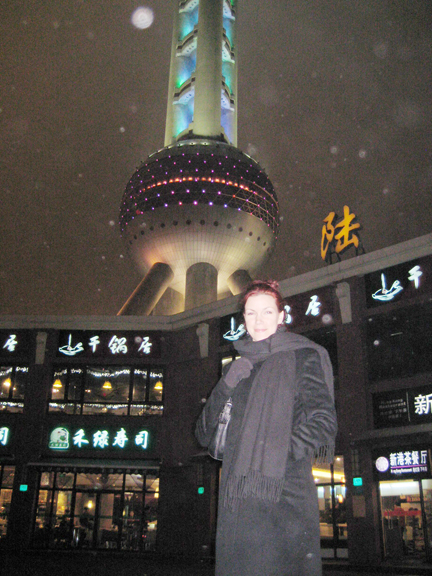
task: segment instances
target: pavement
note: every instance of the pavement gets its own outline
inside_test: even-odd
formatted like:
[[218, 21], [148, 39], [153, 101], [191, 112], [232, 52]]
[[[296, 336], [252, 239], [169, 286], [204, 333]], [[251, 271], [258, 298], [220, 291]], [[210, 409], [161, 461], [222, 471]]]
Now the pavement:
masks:
[[[12, 553], [6, 553], [1, 554], [0, 568], [1, 576], [131, 576], [214, 576], [214, 564], [210, 561], [200, 561], [192, 559], [174, 559], [150, 558], [145, 556], [105, 553], [61, 552], [51, 551]], [[423, 565], [408, 567], [392, 565], [384, 565], [379, 568], [363, 567], [350, 567], [346, 561], [332, 561], [324, 560], [323, 565], [324, 576], [366, 576], [389, 575], [412, 576], [420, 574], [430, 576], [432, 572], [432, 565]]]

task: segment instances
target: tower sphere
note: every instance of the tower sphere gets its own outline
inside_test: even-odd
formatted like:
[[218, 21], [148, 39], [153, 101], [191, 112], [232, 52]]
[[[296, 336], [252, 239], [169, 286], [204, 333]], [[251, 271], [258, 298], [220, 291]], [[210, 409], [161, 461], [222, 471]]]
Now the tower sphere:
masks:
[[217, 293], [228, 291], [227, 280], [236, 270], [246, 270], [252, 275], [270, 255], [275, 245], [279, 223], [277, 196], [269, 178], [257, 162], [235, 147], [224, 142], [202, 138], [178, 141], [150, 156], [137, 170], [126, 187], [120, 209], [120, 227], [132, 257], [142, 274], [146, 274], [154, 264], [161, 262], [169, 265], [175, 275], [170, 287], [185, 295], [186, 273], [193, 264], [208, 263], [216, 269], [218, 278]]

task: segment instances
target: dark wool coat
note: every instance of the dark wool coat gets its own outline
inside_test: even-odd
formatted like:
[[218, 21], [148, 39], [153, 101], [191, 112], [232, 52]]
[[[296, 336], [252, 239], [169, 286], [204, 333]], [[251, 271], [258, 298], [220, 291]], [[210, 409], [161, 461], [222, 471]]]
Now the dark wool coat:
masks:
[[291, 435], [286, 439], [289, 449], [282, 494], [277, 503], [252, 496], [237, 499], [233, 507], [227, 506], [222, 503], [236, 445], [239, 439], [244, 414], [253, 380], [264, 362], [256, 363], [249, 377], [239, 382], [235, 389], [229, 388], [222, 377], [213, 390], [197, 423], [196, 436], [202, 446], [207, 447], [217, 424], [218, 417], [227, 399], [232, 396], [233, 405], [223, 460], [220, 490], [216, 546], [216, 576], [321, 576], [319, 517], [317, 493], [311, 471], [311, 448], [333, 443], [337, 427], [333, 400], [325, 383], [319, 355], [316, 350], [307, 347], [295, 351], [296, 367], [295, 381], [286, 382], [286, 386], [294, 387], [294, 403]]

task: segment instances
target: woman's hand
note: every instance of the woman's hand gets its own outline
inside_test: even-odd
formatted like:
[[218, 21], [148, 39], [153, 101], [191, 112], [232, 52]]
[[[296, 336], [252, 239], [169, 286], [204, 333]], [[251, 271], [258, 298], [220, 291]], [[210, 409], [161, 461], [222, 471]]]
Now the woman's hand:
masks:
[[248, 358], [243, 357], [236, 360], [231, 363], [227, 373], [224, 377], [225, 383], [231, 388], [235, 388], [240, 381], [241, 380], [249, 376], [253, 367], [252, 363]]

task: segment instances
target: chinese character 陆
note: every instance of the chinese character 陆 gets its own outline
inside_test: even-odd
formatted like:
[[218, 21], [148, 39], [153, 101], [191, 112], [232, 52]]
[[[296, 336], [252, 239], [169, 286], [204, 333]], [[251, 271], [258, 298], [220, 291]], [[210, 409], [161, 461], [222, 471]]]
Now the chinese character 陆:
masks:
[[[335, 217], [335, 212], [330, 212], [327, 217], [322, 221], [326, 222], [322, 228], [321, 251], [321, 256], [323, 260], [331, 262], [331, 250], [334, 238], [335, 229], [333, 225], [333, 220]], [[328, 253], [329, 248], [330, 248], [330, 252]]]
[[339, 254], [352, 244], [358, 249], [359, 244], [359, 238], [354, 234], [352, 234], [353, 231], [360, 228], [360, 223], [353, 223], [356, 217], [355, 214], [351, 214], [348, 206], [344, 206], [344, 215], [341, 221], [336, 224], [335, 230], [340, 228], [340, 231], [334, 237], [337, 242], [335, 248], [335, 252]]

